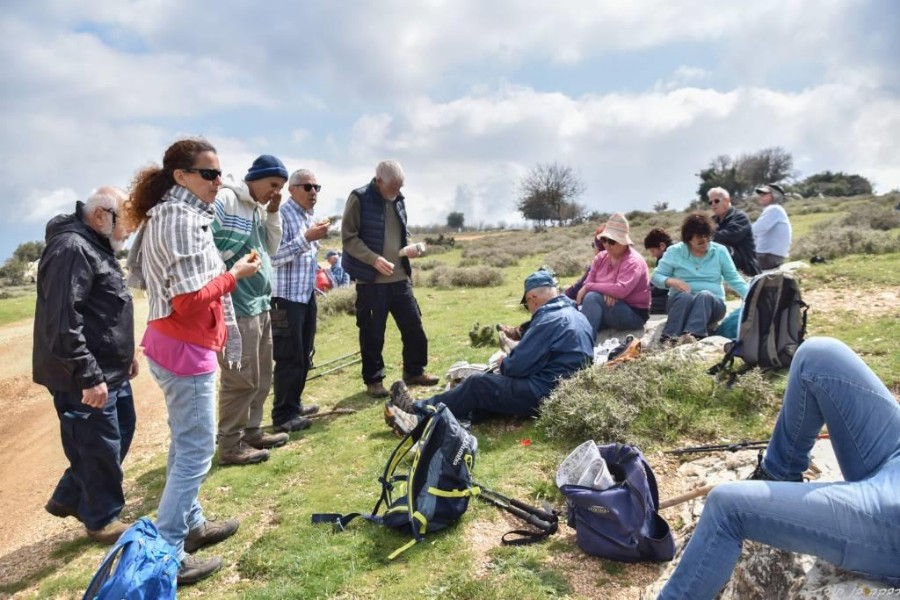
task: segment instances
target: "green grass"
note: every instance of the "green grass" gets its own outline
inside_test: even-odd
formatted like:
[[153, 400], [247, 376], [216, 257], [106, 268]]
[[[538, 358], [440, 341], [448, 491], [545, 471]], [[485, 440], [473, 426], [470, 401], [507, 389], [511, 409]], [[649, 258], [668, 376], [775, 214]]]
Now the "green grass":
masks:
[[822, 287], [849, 290], [877, 286], [900, 286], [900, 253], [878, 255], [853, 255], [839, 258], [824, 264], [812, 265], [810, 269], [799, 271], [799, 277], [804, 287], [815, 288]]
[[29, 292], [19, 293], [7, 298], [0, 299], [0, 326], [25, 319], [33, 318], [35, 305], [36, 295], [32, 287]]

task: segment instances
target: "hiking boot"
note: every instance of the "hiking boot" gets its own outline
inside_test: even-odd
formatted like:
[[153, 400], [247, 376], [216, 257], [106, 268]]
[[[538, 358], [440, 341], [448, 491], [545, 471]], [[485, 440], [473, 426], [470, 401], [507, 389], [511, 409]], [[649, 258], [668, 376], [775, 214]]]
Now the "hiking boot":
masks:
[[288, 433], [302, 430], [307, 428], [312, 424], [311, 420], [303, 416], [297, 416], [290, 420], [281, 424], [273, 425], [274, 432]]
[[403, 382], [409, 385], [432, 386], [436, 385], [439, 381], [440, 378], [426, 373], [418, 375], [413, 375], [403, 374]]
[[301, 407], [300, 414], [302, 416], [307, 417], [311, 415], [317, 414], [320, 410], [318, 405], [309, 405]]
[[395, 406], [389, 400], [385, 402], [384, 413], [384, 419], [386, 424], [393, 429], [395, 434], [400, 437], [406, 436], [418, 425], [419, 419], [416, 415], [405, 411]]
[[105, 545], [113, 545], [119, 538], [130, 526], [124, 523], [115, 517], [109, 524], [98, 530], [87, 530], [88, 537], [93, 541]]
[[414, 413], [415, 411], [413, 404], [415, 400], [410, 393], [408, 388], [403, 381], [396, 381], [392, 384], [390, 392], [391, 403], [402, 410], [409, 413]]
[[367, 393], [370, 397], [375, 398], [384, 398], [390, 395], [387, 389], [385, 389], [383, 385], [381, 381], [367, 384]]
[[259, 435], [252, 437], [244, 436], [243, 441], [247, 445], [259, 450], [269, 449], [283, 446], [291, 439], [287, 433], [277, 433], [273, 434], [261, 433]]
[[761, 449], [758, 454], [758, 463], [754, 470], [746, 479], [747, 480], [778, 481], [803, 482], [803, 477], [801, 476], [794, 479], [784, 480], [780, 480], [774, 477], [770, 474], [762, 467], [763, 457], [763, 452]]
[[184, 551], [189, 554], [198, 550], [203, 547], [221, 542], [234, 534], [237, 530], [239, 526], [239, 521], [235, 519], [220, 521], [206, 519], [202, 525], [190, 531], [184, 541]]
[[248, 444], [242, 439], [236, 448], [230, 451], [220, 451], [219, 458], [219, 466], [236, 465], [245, 465], [256, 464], [268, 460], [269, 456], [268, 450], [264, 449], [258, 449]]
[[188, 554], [183, 559], [177, 575], [177, 585], [180, 586], [194, 584], [211, 575], [223, 566], [222, 559], [218, 557], [200, 558]]
[[699, 340], [691, 333], [686, 332], [679, 336], [677, 341], [678, 345], [691, 344]]
[[45, 510], [52, 515], [60, 518], [73, 517], [80, 521], [81, 521], [76, 508], [63, 504], [51, 498], [45, 505]]

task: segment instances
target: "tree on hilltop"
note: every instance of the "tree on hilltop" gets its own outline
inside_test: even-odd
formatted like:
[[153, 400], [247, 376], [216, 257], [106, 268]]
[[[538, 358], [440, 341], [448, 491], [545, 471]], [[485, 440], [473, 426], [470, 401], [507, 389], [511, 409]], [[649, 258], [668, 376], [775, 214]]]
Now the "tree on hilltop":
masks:
[[574, 201], [587, 189], [572, 167], [554, 162], [538, 164], [524, 176], [519, 185], [520, 190], [517, 208], [525, 219], [533, 221], [542, 226], [549, 221], [556, 221], [558, 226], [579, 218], [584, 214], [584, 207]]

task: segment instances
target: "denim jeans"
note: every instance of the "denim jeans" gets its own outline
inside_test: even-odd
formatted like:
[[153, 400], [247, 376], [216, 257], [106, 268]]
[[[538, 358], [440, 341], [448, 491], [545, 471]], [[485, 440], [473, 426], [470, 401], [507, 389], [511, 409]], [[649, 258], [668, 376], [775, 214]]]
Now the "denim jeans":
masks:
[[106, 405], [101, 408], [93, 408], [82, 403], [82, 392], [53, 392], [54, 405], [59, 418], [62, 446], [70, 466], [65, 470], [52, 495], [53, 500], [76, 510], [78, 516], [89, 530], [99, 530], [118, 516], [125, 504], [121, 463], [127, 454], [135, 431], [136, 417], [130, 383], [126, 382], [118, 388], [109, 390]]
[[900, 586], [900, 406], [887, 388], [849, 347], [834, 339], [812, 338], [801, 345], [792, 362], [784, 401], [762, 467], [777, 480], [798, 477], [809, 465], [809, 454], [824, 423], [827, 427], [845, 482], [797, 483], [782, 481], [747, 481], [719, 486], [710, 493], [700, 520], [676, 570], [658, 598], [713, 598], [726, 584], [739, 557], [743, 539], [755, 540], [784, 550], [818, 556], [847, 570]]
[[633, 308], [622, 300], [618, 300], [611, 306], [606, 306], [605, 296], [597, 292], [589, 292], [583, 297], [581, 311], [588, 320], [595, 335], [600, 329], [607, 328], [621, 330], [643, 329], [646, 320], [636, 313]]
[[157, 528], [164, 539], [178, 549], [180, 559], [184, 559], [183, 543], [189, 531], [201, 526], [206, 521], [198, 499], [199, 488], [210, 468], [215, 450], [216, 421], [215, 416], [215, 372], [193, 376], [179, 376], [148, 359], [149, 369], [155, 380], [163, 391], [168, 411], [168, 422], [171, 435], [165, 485], [160, 501], [157, 518]]
[[445, 392], [440, 393], [427, 400], [419, 401], [416, 405], [444, 403], [457, 419], [466, 419], [476, 422], [482, 421], [494, 415], [507, 415], [533, 417], [539, 415], [540, 398], [536, 397], [529, 384], [527, 379], [509, 377], [493, 373], [473, 374], [466, 378], [457, 386]]
[[668, 317], [663, 329], [662, 336], [676, 337], [684, 333], [689, 333], [699, 338], [707, 337], [711, 333], [708, 328], [725, 316], [726, 308], [725, 302], [711, 292], [704, 290], [695, 294], [676, 292], [670, 294], [667, 306]]

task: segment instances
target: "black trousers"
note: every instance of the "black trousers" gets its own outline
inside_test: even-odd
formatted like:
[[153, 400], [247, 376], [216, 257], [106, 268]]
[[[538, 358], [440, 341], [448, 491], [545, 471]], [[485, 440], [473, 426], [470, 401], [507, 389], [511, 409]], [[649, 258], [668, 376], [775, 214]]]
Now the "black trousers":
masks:
[[384, 371], [383, 350], [387, 318], [390, 313], [401, 333], [403, 366], [404, 374], [414, 376], [423, 374], [428, 361], [428, 341], [422, 325], [421, 313], [408, 279], [400, 282], [384, 284], [357, 284], [356, 314], [362, 362], [362, 380], [367, 384], [383, 381], [385, 376]]
[[307, 377], [311, 366], [315, 340], [317, 308], [314, 292], [307, 303], [292, 302], [283, 298], [273, 297], [271, 312], [274, 370], [273, 374], [274, 396], [272, 415], [273, 425], [279, 425], [287, 422], [300, 415], [303, 394]]

